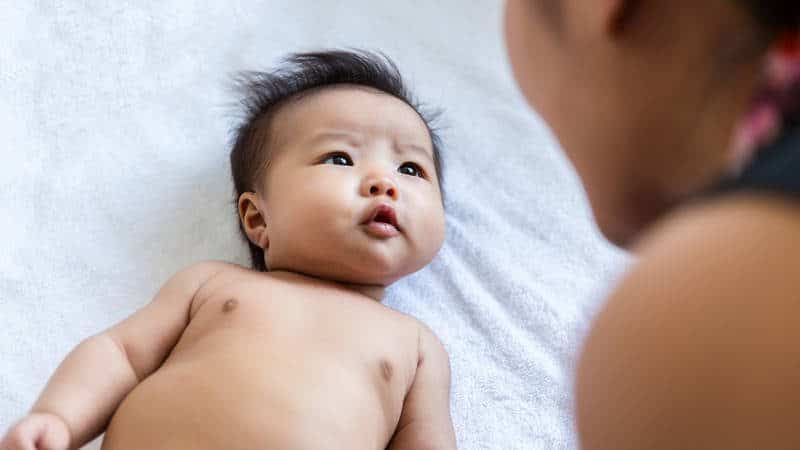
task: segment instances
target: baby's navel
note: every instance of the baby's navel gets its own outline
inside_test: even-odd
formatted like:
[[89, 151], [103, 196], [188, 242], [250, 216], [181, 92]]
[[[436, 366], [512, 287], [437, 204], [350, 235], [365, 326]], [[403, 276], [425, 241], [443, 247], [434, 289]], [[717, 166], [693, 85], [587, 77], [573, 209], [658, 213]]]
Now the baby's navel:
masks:
[[238, 301], [235, 299], [228, 299], [223, 305], [222, 310], [224, 313], [228, 313], [234, 310], [238, 305]]
[[393, 369], [392, 365], [388, 360], [382, 359], [380, 363], [381, 369], [381, 374], [385, 381], [391, 381], [393, 374]]

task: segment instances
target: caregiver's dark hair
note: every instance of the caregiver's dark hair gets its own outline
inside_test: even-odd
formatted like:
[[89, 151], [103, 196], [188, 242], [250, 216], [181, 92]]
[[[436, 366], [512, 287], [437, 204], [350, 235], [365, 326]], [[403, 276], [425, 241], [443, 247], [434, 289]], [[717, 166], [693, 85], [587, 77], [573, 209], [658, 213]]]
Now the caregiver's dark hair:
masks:
[[[769, 35], [773, 35], [787, 29], [795, 29], [800, 27], [800, 1], [796, 0], [727, 0], [741, 5], [749, 11], [764, 31]], [[562, 19], [562, 9], [561, 0], [529, 0], [534, 2], [545, 15], [550, 18], [553, 26], [560, 27]]]
[[800, 2], [797, 0], [731, 0], [742, 5], [747, 8], [760, 24], [768, 33], [773, 34], [789, 29], [795, 29], [800, 27]]
[[[372, 88], [400, 99], [416, 111], [426, 124], [431, 137], [435, 168], [440, 184], [442, 180], [442, 164], [439, 157], [441, 139], [433, 125], [438, 112], [423, 112], [421, 105], [415, 100], [406, 86], [395, 63], [387, 55], [360, 50], [332, 50], [289, 55], [275, 70], [267, 72], [242, 72], [236, 77], [235, 84], [240, 92], [244, 118], [234, 132], [234, 141], [230, 155], [231, 168], [236, 197], [234, 203], [238, 205], [238, 199], [244, 192], [253, 192], [269, 162], [269, 146], [272, 141], [271, 123], [277, 112], [286, 105], [318, 90], [338, 85], [347, 84]], [[267, 271], [263, 249], [248, 240], [240, 220], [239, 225], [242, 235], [249, 245], [253, 270]]]

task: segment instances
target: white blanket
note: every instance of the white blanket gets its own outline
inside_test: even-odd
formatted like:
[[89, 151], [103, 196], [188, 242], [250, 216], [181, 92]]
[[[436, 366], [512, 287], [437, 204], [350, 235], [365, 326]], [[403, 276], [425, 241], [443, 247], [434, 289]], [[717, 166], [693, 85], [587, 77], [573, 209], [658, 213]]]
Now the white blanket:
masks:
[[247, 263], [247, 250], [238, 238], [227, 159], [229, 130], [236, 116], [228, 81], [235, 70], [268, 68], [287, 52], [333, 47], [358, 47], [382, 50], [395, 59], [421, 100], [444, 108], [448, 239], [440, 256], [430, 267], [392, 287], [386, 303], [420, 318], [436, 331], [450, 352], [453, 372], [452, 409], [460, 449], [577, 449], [572, 422], [571, 368], [583, 332], [603, 293], [627, 260], [598, 237], [577, 179], [545, 128], [524, 103], [511, 78], [502, 43], [502, 3], [495, 0], [380, 1], [370, 0], [186, 0], [101, 2], [0, 0], [0, 433], [27, 410], [60, 360], [83, 338], [121, 320], [150, 299], [161, 283], [179, 268], [206, 258]]

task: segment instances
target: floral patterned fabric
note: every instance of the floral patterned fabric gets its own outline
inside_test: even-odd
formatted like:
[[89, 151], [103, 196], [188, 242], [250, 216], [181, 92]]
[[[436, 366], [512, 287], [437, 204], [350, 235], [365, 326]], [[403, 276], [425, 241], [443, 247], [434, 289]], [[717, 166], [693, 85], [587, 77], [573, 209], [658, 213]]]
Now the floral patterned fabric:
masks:
[[798, 126], [800, 111], [800, 31], [785, 33], [767, 57], [762, 88], [756, 97], [753, 106], [742, 122], [735, 136], [732, 152], [732, 162], [735, 172], [740, 172], [755, 158], [758, 149], [765, 148], [775, 141], [784, 133], [786, 128]]

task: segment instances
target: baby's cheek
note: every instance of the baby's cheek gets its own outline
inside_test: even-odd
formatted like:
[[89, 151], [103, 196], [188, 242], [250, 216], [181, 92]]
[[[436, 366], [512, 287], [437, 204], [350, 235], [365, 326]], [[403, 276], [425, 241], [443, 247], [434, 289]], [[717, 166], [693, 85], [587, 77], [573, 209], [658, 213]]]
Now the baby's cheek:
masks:
[[426, 248], [426, 253], [435, 255], [439, 250], [443, 243], [445, 235], [445, 224], [443, 211], [434, 208], [425, 215], [425, 222], [420, 230], [424, 240], [424, 245]]

